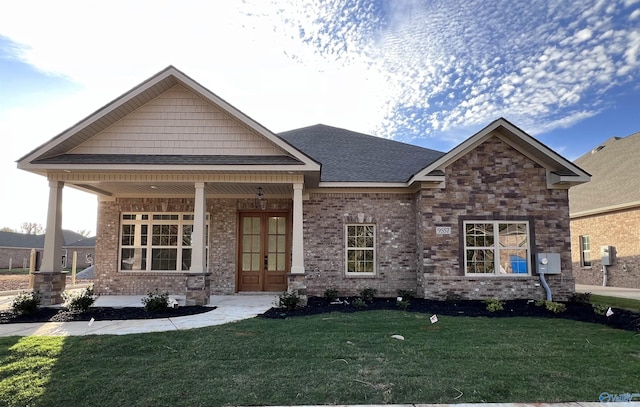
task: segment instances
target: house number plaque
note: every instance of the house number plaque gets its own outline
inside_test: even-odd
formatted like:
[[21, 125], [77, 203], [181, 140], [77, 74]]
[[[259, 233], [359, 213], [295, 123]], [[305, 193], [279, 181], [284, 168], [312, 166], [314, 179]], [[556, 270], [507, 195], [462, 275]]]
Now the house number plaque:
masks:
[[451, 227], [439, 226], [437, 226], [436, 229], [436, 234], [439, 235], [447, 235], [451, 234]]

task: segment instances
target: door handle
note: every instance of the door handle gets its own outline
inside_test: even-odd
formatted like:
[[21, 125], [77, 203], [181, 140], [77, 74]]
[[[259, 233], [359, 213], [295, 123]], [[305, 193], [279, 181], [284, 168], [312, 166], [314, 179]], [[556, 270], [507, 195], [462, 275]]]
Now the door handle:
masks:
[[265, 255], [264, 258], [264, 269], [267, 270], [268, 268], [268, 255]]

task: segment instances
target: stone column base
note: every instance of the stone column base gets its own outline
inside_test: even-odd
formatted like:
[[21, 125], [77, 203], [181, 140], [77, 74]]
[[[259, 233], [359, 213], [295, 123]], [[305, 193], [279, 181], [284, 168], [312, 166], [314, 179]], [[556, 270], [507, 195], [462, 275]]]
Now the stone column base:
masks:
[[65, 290], [66, 284], [66, 273], [62, 272], [49, 272], [35, 271], [33, 274], [33, 292], [39, 296], [40, 300], [40, 305], [45, 306], [60, 304], [64, 301], [62, 294]]
[[288, 276], [288, 292], [297, 294], [300, 300], [299, 306], [303, 307], [307, 305], [308, 300], [306, 280], [306, 274], [290, 273], [286, 276]]
[[211, 273], [207, 273], [203, 274], [196, 274], [187, 276], [186, 281], [185, 305], [190, 306], [201, 306], [209, 304], [211, 295], [210, 282], [210, 277]]

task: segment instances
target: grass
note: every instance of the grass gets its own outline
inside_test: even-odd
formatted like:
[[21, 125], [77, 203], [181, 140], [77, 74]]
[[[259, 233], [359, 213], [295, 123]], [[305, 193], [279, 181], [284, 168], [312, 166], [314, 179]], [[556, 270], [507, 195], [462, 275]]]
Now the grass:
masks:
[[[640, 359], [640, 335], [598, 325], [559, 319], [441, 317], [438, 323], [430, 324], [429, 315], [394, 311], [369, 311], [352, 314], [328, 314], [282, 320], [253, 319], [225, 325], [185, 331], [116, 336], [0, 338], [0, 405], [17, 406], [83, 405], [88, 406], [165, 406], [280, 405], [410, 403], [545, 402], [572, 401], [597, 401], [601, 391], [614, 394], [640, 391], [640, 377], [636, 374]], [[393, 334], [404, 335], [404, 341], [391, 338]]]
[[28, 275], [29, 273], [29, 269], [15, 268], [10, 269], [12, 270], [6, 269], [0, 269], [0, 275]]
[[624, 309], [636, 312], [640, 312], [640, 300], [629, 299], [625, 298], [606, 296], [592, 294], [590, 297], [590, 304], [596, 304], [603, 305], [609, 307]]

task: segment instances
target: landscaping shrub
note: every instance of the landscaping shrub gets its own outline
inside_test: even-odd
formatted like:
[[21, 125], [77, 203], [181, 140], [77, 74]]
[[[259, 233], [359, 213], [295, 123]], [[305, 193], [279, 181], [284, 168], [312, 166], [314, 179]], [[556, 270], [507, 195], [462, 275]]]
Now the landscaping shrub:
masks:
[[359, 309], [361, 309], [367, 307], [367, 305], [365, 301], [361, 298], [356, 298], [353, 302], [352, 304], [354, 308]]
[[543, 306], [548, 310], [554, 313], [560, 313], [566, 311], [566, 305], [561, 303], [556, 302], [547, 300], [539, 300], [535, 302], [536, 307], [537, 306]]
[[361, 294], [361, 296], [362, 300], [369, 303], [373, 301], [373, 300], [377, 294], [377, 289], [368, 287], [362, 290], [360, 294]]
[[411, 299], [415, 298], [415, 291], [407, 290], [403, 290], [399, 289], [396, 294], [404, 300], [410, 301]]
[[486, 304], [486, 307], [487, 311], [491, 312], [495, 312], [504, 310], [504, 301], [494, 298], [489, 298], [482, 301]]
[[279, 296], [279, 307], [284, 308], [291, 311], [297, 309], [299, 306], [300, 299], [296, 292], [285, 292]]
[[11, 309], [14, 314], [19, 315], [33, 315], [38, 311], [38, 307], [40, 303], [40, 299], [38, 293], [28, 292], [23, 292], [15, 296], [11, 304]]
[[333, 302], [337, 300], [339, 296], [339, 293], [337, 289], [333, 288], [327, 288], [324, 293], [324, 297], [329, 303]]
[[143, 298], [142, 302], [144, 305], [144, 309], [149, 312], [153, 312], [164, 311], [168, 309], [169, 303], [169, 296], [168, 292], [163, 293], [159, 293], [158, 288], [153, 292], [149, 292], [147, 297]]
[[66, 291], [62, 294], [65, 301], [64, 305], [71, 311], [81, 313], [86, 312], [95, 301], [93, 286], [90, 286], [85, 289], [78, 292], [70, 292]]

